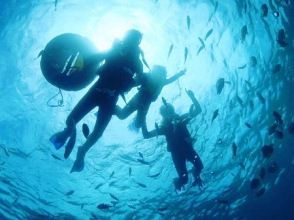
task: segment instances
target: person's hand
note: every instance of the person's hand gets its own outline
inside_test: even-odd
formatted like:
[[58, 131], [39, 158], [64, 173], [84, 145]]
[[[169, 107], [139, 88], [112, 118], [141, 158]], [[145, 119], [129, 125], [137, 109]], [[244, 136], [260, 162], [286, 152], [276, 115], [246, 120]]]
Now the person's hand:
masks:
[[182, 76], [186, 73], [187, 69], [186, 68], [182, 70], [178, 73], [180, 76]]
[[191, 99], [195, 98], [194, 94], [192, 90], [187, 90], [186, 88], [185, 90], [187, 94]]

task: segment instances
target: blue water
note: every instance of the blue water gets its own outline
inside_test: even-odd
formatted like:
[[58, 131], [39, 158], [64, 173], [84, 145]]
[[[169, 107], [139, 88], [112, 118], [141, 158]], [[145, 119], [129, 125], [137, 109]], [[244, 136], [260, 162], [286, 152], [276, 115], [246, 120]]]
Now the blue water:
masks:
[[[293, 51], [294, 45], [294, 4], [292, 0], [225, 0], [221, 1], [211, 0], [184, 1], [154, 0], [127, 1], [123, 0], [60, 0], [56, 2], [36, 0], [18, 1], [1, 1], [0, 24], [0, 146], [0, 219], [289, 219], [293, 219], [294, 189], [294, 136], [289, 133], [288, 127], [294, 120], [294, 55]], [[53, 133], [64, 128], [66, 117], [88, 88], [75, 92], [64, 92], [64, 107], [50, 108], [46, 103], [59, 90], [46, 81], [40, 69], [38, 54], [53, 37], [66, 32], [77, 33], [90, 39], [100, 51], [110, 47], [113, 40], [121, 37], [128, 28], [137, 28], [143, 32], [142, 48], [149, 65], [166, 65], [169, 76], [187, 67], [187, 74], [175, 83], [165, 88], [156, 102], [152, 104], [147, 117], [148, 127], [153, 127], [155, 122], [160, 122], [159, 108], [162, 96], [174, 105], [177, 113], [181, 114], [188, 111], [190, 102], [185, 93], [185, 89], [193, 90], [204, 111], [190, 124], [189, 129], [196, 141], [194, 147], [201, 157], [205, 167], [201, 175], [205, 185], [202, 191], [197, 187], [191, 187], [192, 175], [185, 190], [179, 195], [174, 189], [173, 178], [177, 176], [170, 154], [166, 150], [165, 139], [160, 137], [143, 141], [142, 134], [130, 129], [134, 115], [122, 121], [114, 117], [102, 137], [87, 154], [85, 171], [78, 173], [69, 173], [76, 154], [76, 148], [68, 160], [63, 159], [63, 150], [56, 151], [48, 140]], [[281, 115], [283, 123], [280, 129], [283, 133], [283, 138], [268, 133], [268, 127], [274, 123], [273, 110]], [[81, 132], [81, 123], [88, 123], [92, 130], [95, 122], [95, 110], [78, 125], [77, 147], [86, 141]], [[262, 166], [267, 171], [258, 189], [251, 189], [251, 179], [258, 177]], [[262, 158], [261, 147], [272, 143], [275, 151], [269, 159]], [[287, 46], [282, 48], [276, 41], [279, 29], [285, 29]], [[219, 78], [224, 78], [226, 82], [220, 96], [216, 92], [216, 83]], [[101, 210], [96, 207], [101, 203], [114, 204], [109, 210]], [[261, 6], [265, 2], [268, 7], [268, 15], [261, 18]], [[274, 161], [278, 164], [278, 169], [272, 173], [267, 170]], [[140, 151], [149, 165], [138, 163]], [[232, 143], [237, 144], [237, 156], [232, 156]], [[213, 112], [219, 108], [219, 116], [211, 123]], [[248, 34], [242, 38], [241, 30], [246, 25]], [[281, 64], [281, 71], [272, 72], [276, 64]], [[266, 190], [262, 196], [255, 195], [262, 187]], [[171, 43], [174, 47], [169, 59], [167, 56]], [[128, 101], [137, 90], [133, 90], [126, 97]], [[187, 60], [183, 60], [186, 47], [188, 51]], [[187, 15], [191, 22], [188, 30]], [[205, 47], [200, 51], [202, 39]], [[149, 177], [159, 172], [159, 177]], [[279, 12], [279, 17], [274, 16], [274, 12]], [[119, 99], [120, 106], [125, 103]], [[137, 182], [145, 184], [145, 188]]]

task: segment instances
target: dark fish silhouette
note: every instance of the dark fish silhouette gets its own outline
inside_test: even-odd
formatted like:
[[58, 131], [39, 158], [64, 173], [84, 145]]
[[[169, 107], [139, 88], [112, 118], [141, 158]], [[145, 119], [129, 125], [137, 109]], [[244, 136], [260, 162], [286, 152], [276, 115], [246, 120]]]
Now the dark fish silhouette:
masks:
[[69, 191], [64, 195], [68, 196], [72, 195], [74, 192], [74, 190], [71, 190]]
[[188, 49], [189, 48], [185, 47], [184, 59], [184, 63], [186, 63], [187, 58], [188, 54]]
[[214, 120], [218, 117], [219, 113], [219, 109], [217, 109], [213, 112], [212, 121], [211, 119], [211, 124], [212, 124]]
[[275, 119], [275, 120], [279, 125], [283, 125], [283, 121], [282, 117], [277, 111], [273, 111], [273, 115]]
[[198, 49], [197, 54], [198, 56], [200, 52], [205, 48], [205, 44], [203, 40], [199, 37], [198, 38], [201, 44], [201, 47]]
[[280, 130], [276, 130], [274, 133], [276, 138], [281, 139], [285, 138], [284, 137], [284, 133]]
[[169, 58], [173, 50], [174, 46], [172, 43], [169, 48], [168, 54], [167, 58]]
[[273, 67], [272, 72], [273, 74], [277, 74], [281, 71], [282, 67], [282, 65], [281, 64], [277, 64]]
[[274, 134], [277, 128], [278, 128], [278, 124], [276, 123], [272, 124], [268, 129], [268, 131], [269, 135], [270, 135]]
[[102, 183], [98, 184], [95, 188], [95, 190], [99, 189], [103, 184], [104, 183]]
[[243, 43], [245, 41], [246, 37], [248, 34], [248, 32], [247, 25], [244, 25], [241, 29], [241, 42]]
[[154, 178], [158, 177], [161, 173], [159, 172], [152, 175], [149, 175], [149, 177]]
[[129, 176], [133, 175], [132, 174], [132, 169], [133, 168], [129, 167]]
[[218, 79], [216, 83], [216, 88], [218, 96], [220, 93], [221, 95], [222, 89], [223, 91], [225, 81], [224, 78], [219, 78], [221, 79]]
[[262, 4], [261, 9], [261, 16], [263, 17], [267, 17], [268, 13], [268, 6], [266, 4]]
[[246, 127], [250, 128], [251, 130], [252, 126], [252, 125], [247, 122], [245, 122]]
[[261, 179], [265, 179], [264, 178], [266, 174], [266, 170], [263, 166], [260, 170], [259, 175]]
[[269, 165], [268, 170], [269, 173], [273, 173], [277, 172], [279, 167], [278, 166], [278, 165], [275, 161], [273, 162]]
[[265, 101], [265, 99], [260, 92], [256, 92], [256, 94], [258, 98], [262, 104], [265, 104], [266, 99]]
[[53, 154], [51, 154], [52, 157], [57, 160], [63, 160], [57, 156]]
[[112, 207], [113, 207], [113, 205], [102, 203], [98, 205], [97, 204], [97, 208], [101, 210], [106, 210]]
[[137, 159], [137, 161], [145, 165], [150, 165], [150, 163], [142, 159]]
[[287, 44], [286, 39], [285, 31], [284, 29], [280, 29], [278, 33], [277, 40], [278, 44], [282, 47], [287, 47], [288, 43]]
[[273, 145], [264, 145], [261, 149], [263, 157], [266, 158], [268, 158], [272, 156], [274, 150]]
[[225, 199], [217, 199], [217, 202], [221, 204], [228, 205], [229, 203], [229, 201]]
[[88, 138], [90, 132], [89, 128], [87, 124], [83, 123], [82, 126], [82, 132], [85, 138]]
[[55, 12], [57, 9], [58, 0], [55, 0], [54, 2]]
[[116, 196], [111, 193], [109, 193], [110, 197], [117, 201], [119, 201], [119, 200]]
[[236, 157], [237, 151], [237, 147], [236, 143], [232, 143], [232, 149], [233, 157]]
[[294, 122], [290, 122], [290, 124], [288, 126], [288, 132], [289, 134], [294, 135]]
[[148, 187], [144, 184], [139, 182], [135, 182], [138, 183], [136, 184], [143, 188], [147, 188]]
[[247, 66], [247, 64], [245, 64], [239, 67], [237, 68], [240, 69], [245, 69]]
[[250, 64], [252, 67], [256, 67], [257, 63], [257, 58], [255, 56], [251, 56], [250, 59]]
[[189, 14], [186, 18], [186, 21], [188, 30], [190, 30], [190, 28], [191, 20]]
[[207, 40], [209, 36], [213, 33], [213, 29], [211, 29], [206, 33], [205, 38], [205, 42]]
[[256, 196], [258, 197], [262, 196], [265, 192], [265, 188], [263, 187], [256, 192]]
[[167, 210], [169, 208], [167, 207], [161, 207], [157, 209], [159, 210], [158, 211], [162, 212]]
[[237, 95], [236, 94], [236, 98], [238, 102], [241, 106], [242, 107], [243, 107], [243, 103], [244, 104], [242, 99]]
[[109, 177], [110, 180], [114, 175], [115, 173], [115, 171], [112, 171], [112, 172]]
[[139, 156], [143, 159], [144, 159], [143, 155], [140, 151], [139, 153]]
[[254, 178], [253, 180], [252, 178], [250, 185], [251, 189], [255, 189], [259, 187], [260, 183], [260, 180], [258, 178]]

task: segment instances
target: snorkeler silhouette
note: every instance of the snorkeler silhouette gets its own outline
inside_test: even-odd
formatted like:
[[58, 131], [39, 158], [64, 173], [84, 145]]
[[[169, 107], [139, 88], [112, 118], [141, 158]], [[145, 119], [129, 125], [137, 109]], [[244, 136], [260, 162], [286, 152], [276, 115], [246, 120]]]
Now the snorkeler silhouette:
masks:
[[143, 123], [142, 128], [142, 132], [145, 139], [151, 138], [159, 135], [163, 135], [166, 137], [167, 145], [167, 150], [171, 153], [172, 159], [179, 177], [175, 179], [174, 183], [177, 190], [180, 190], [188, 181], [188, 174], [186, 166], [186, 160], [190, 161], [194, 167], [193, 174], [195, 179], [192, 185], [199, 185], [199, 187], [202, 187], [202, 181], [200, 177], [201, 170], [203, 169], [203, 165], [201, 160], [199, 156], [193, 148], [193, 140], [187, 128], [188, 122], [202, 111], [200, 106], [194, 95], [194, 93], [190, 90], [186, 91], [193, 103], [190, 109], [189, 113], [181, 115], [176, 114], [174, 108], [171, 104], [167, 103], [165, 99], [163, 99], [163, 104], [160, 109], [160, 113], [162, 117], [162, 123], [159, 127], [156, 123], [156, 129], [148, 132], [147, 128], [146, 123]]
[[[112, 47], [107, 53], [103, 54], [105, 63], [98, 69], [99, 78], [95, 83], [73, 109], [69, 115], [66, 121], [67, 126], [64, 130], [53, 135], [50, 139], [57, 149], [61, 148], [66, 142], [69, 137], [69, 140], [65, 148], [64, 158], [67, 158], [70, 154], [74, 146], [76, 138], [76, 124], [87, 114], [96, 107], [99, 107], [96, 121], [93, 132], [88, 136], [86, 141], [82, 146], [78, 148], [76, 159], [70, 172], [79, 172], [83, 170], [84, 166], [84, 157], [87, 152], [102, 135], [104, 131], [111, 119], [114, 113], [116, 104], [118, 100], [119, 95], [122, 95], [136, 85], [134, 78], [135, 73], [140, 79], [140, 76], [143, 72], [143, 65], [140, 59], [142, 52], [139, 46], [142, 39], [142, 34], [138, 31], [134, 29], [130, 29], [125, 35], [122, 41], [115, 40]], [[97, 57], [102, 56], [99, 53]]]
[[165, 67], [159, 65], [155, 65], [149, 73], [143, 73], [138, 81], [140, 85], [139, 92], [135, 95], [132, 98], [122, 110], [119, 106], [116, 106], [115, 114], [117, 115], [119, 119], [124, 119], [137, 110], [137, 114], [135, 120], [135, 127], [140, 128], [145, 121], [147, 113], [152, 102], [154, 102], [158, 97], [164, 86], [165, 86], [177, 80], [186, 73], [186, 69], [179, 72], [170, 78], [166, 79], [167, 72]]

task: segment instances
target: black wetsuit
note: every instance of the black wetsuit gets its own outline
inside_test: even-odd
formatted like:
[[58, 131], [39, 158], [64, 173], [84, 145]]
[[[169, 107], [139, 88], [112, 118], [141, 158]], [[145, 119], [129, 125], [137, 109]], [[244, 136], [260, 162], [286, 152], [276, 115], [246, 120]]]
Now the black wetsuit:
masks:
[[135, 73], [138, 74], [142, 74], [143, 70], [143, 66], [139, 58], [140, 56], [140, 47], [134, 48], [128, 52], [124, 51], [123, 45], [121, 43], [117, 43], [106, 56], [105, 63], [98, 70], [99, 79], [96, 82], [74, 108], [68, 117], [66, 122], [69, 129], [70, 130], [88, 113], [95, 107], [99, 107], [96, 124], [93, 132], [96, 132], [98, 137], [102, 135], [114, 112], [115, 106], [118, 99], [119, 95], [129, 91], [133, 87], [135, 86], [135, 82], [133, 78]]
[[194, 176], [198, 176], [203, 168], [202, 162], [199, 156], [193, 148], [192, 139], [188, 130], [185, 122], [179, 118], [180, 119], [169, 120], [165, 120], [162, 124], [158, 129], [157, 133], [160, 135], [165, 135], [167, 143], [167, 149], [170, 153], [171, 151], [172, 159], [179, 177], [180, 184], [183, 185], [187, 183], [188, 179], [188, 175], [186, 165], [186, 160], [190, 161], [193, 165], [195, 169]]

